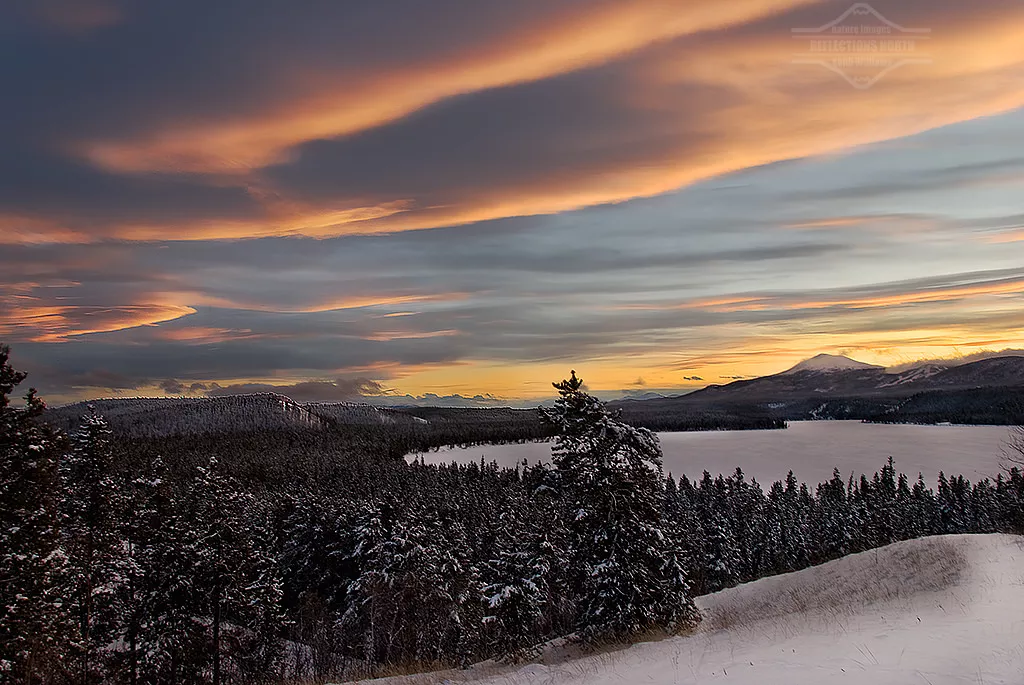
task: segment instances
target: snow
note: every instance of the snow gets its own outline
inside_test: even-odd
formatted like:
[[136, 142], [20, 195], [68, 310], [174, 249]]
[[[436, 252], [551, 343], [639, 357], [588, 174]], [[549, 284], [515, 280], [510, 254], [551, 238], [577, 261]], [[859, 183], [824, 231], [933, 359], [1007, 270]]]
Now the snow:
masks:
[[826, 354], [819, 354], [814, 357], [804, 360], [783, 373], [788, 374], [803, 372], [824, 372], [873, 369], [882, 370], [884, 367], [869, 364], [852, 359], [848, 357]]
[[[784, 479], [791, 468], [799, 480], [815, 485], [830, 478], [833, 468], [839, 468], [844, 477], [852, 473], [870, 475], [880, 468], [890, 456], [894, 457], [897, 469], [915, 478], [920, 471], [933, 487], [939, 472], [962, 474], [973, 482], [984, 477], [994, 478], [1001, 470], [1010, 433], [1006, 426], [952, 426], [867, 424], [857, 421], [809, 421], [792, 423], [784, 430], [679, 432], [658, 434], [663, 451], [665, 472], [699, 479], [705, 469], [713, 474], [730, 473], [738, 466], [766, 487], [776, 480]], [[523, 462], [551, 461], [551, 443], [528, 443], [440, 449], [422, 455], [426, 463], [479, 463], [481, 459], [510, 467]]]
[[932, 364], [927, 364], [911, 368], [896, 374], [889, 374], [895, 376], [893, 380], [881, 384], [877, 387], [882, 388], [893, 387], [923, 380], [946, 370], [948, 367]]
[[768, 578], [697, 599], [705, 618], [695, 633], [580, 656], [563, 647], [550, 648], [539, 662], [517, 667], [481, 664], [466, 670], [386, 679], [389, 685], [448, 682], [481, 685], [587, 685], [720, 683], [734, 685], [825, 685], [843, 683], [950, 685], [972, 683], [1019, 685], [1024, 677], [1024, 538], [1007, 535], [943, 536], [902, 542], [794, 573]]

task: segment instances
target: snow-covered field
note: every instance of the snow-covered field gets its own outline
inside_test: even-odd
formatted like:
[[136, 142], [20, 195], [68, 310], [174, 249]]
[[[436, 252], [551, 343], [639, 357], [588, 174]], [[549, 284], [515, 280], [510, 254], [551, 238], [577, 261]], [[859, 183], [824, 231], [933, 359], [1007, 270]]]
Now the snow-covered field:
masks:
[[[892, 455], [899, 470], [915, 477], [920, 471], [933, 487], [939, 471], [961, 474], [973, 481], [999, 473], [1009, 429], [997, 426], [947, 426], [866, 424], [856, 421], [819, 421], [815, 422], [792, 422], [787, 430], [659, 433], [667, 472], [699, 478], [705, 469], [714, 474], [730, 472], [739, 465], [749, 477], [755, 477], [764, 485], [784, 478], [791, 468], [800, 480], [813, 484], [829, 479], [835, 466], [845, 475], [875, 472]], [[479, 446], [463, 449], [446, 449], [424, 455], [427, 463], [468, 462], [484, 459], [510, 467], [525, 460], [532, 462], [550, 459], [550, 443], [527, 443], [521, 444]]]
[[565, 656], [554, 649], [539, 662], [515, 668], [483, 663], [468, 670], [386, 679], [389, 685], [468, 682], [477, 685], [587, 685], [716, 683], [763, 685], [826, 685], [834, 683], [881, 685], [1024, 684], [1024, 538], [1002, 535], [932, 537], [899, 543], [795, 573], [764, 579], [697, 599], [706, 620], [694, 634], [632, 645], [620, 650], [588, 655]]

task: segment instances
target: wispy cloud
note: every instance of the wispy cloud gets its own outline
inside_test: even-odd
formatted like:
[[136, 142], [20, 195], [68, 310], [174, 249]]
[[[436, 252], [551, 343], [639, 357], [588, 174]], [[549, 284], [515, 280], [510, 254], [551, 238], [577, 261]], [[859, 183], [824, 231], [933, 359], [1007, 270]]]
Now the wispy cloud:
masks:
[[793, 64], [792, 28], [822, 25], [850, 6], [838, 1], [523, 0], [508, 4], [457, 0], [324, 3], [303, 13], [224, 0], [213, 13], [199, 0], [160, 4], [49, 0], [0, 9], [0, 89], [9, 103], [0, 138], [0, 334], [43, 386], [55, 393], [161, 392], [273, 386], [341, 396], [351, 377], [395, 387], [397, 395], [471, 397], [485, 389], [505, 397], [539, 396], [574, 363], [598, 389], [690, 387], [704, 379], [777, 371], [817, 351], [855, 350], [877, 364], [1024, 344], [1024, 244], [1018, 193], [1024, 125], [1024, 66], [1018, 56], [1024, 8], [1017, 0], [910, 0], [873, 6], [901, 25], [930, 27], [930, 63], [899, 68], [867, 90], [856, 90], [825, 68]]

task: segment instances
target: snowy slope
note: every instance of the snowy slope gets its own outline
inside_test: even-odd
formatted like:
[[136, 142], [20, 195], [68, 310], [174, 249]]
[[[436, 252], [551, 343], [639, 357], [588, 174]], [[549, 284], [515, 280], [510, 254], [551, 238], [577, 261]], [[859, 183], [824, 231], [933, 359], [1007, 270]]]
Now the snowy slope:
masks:
[[903, 542], [798, 572], [745, 584], [698, 600], [706, 620], [694, 635], [632, 645], [622, 650], [561, 660], [554, 652], [537, 663], [517, 668], [482, 664], [470, 670], [387, 679], [396, 685], [469, 682], [490, 685], [562, 685], [722, 683], [759, 685], [900, 684], [945, 685], [974, 683], [1018, 685], [1024, 682], [1024, 538], [1004, 535], [944, 536]]
[[824, 372], [858, 370], [865, 370], [869, 369], [884, 370], [882, 367], [854, 360], [848, 357], [826, 354], [820, 354], [803, 361], [782, 373], [793, 374], [803, 372]]

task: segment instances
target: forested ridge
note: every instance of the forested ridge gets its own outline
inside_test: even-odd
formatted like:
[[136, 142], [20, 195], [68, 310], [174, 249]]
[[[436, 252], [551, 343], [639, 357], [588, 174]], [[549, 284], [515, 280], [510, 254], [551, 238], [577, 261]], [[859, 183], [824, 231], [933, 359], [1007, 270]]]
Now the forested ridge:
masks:
[[382, 450], [370, 439], [348, 443], [332, 451], [325, 433], [261, 435], [224, 453], [225, 441], [193, 436], [178, 442], [119, 439], [101, 415], [88, 412], [70, 435], [46, 425], [43, 403], [30, 392], [23, 407], [8, 401], [25, 377], [10, 367], [6, 347], [0, 352], [0, 680], [19, 683], [236, 683], [315, 682], [500, 658], [527, 659], [543, 641], [568, 634], [588, 645], [654, 632], [686, 631], [700, 620], [691, 597], [768, 575], [791, 571], [903, 539], [942, 533], [1024, 532], [1024, 473], [1013, 467], [993, 481], [941, 474], [936, 487], [898, 473], [891, 460], [876, 473], [807, 486], [791, 476], [766, 488], [736, 472], [726, 475], [676, 478], [663, 473], [656, 435], [626, 422], [584, 391], [576, 374], [558, 384], [559, 401], [541, 415], [554, 440], [551, 464], [506, 469], [490, 464], [432, 466], [394, 458], [393, 447]]

